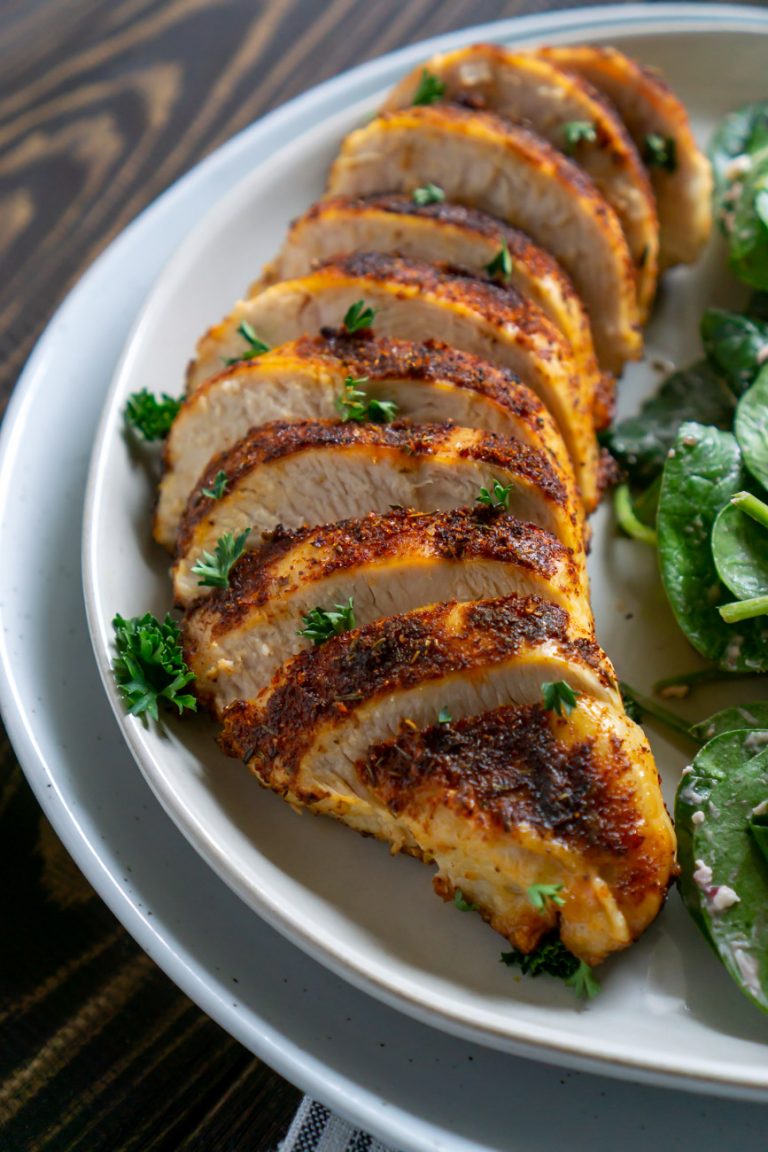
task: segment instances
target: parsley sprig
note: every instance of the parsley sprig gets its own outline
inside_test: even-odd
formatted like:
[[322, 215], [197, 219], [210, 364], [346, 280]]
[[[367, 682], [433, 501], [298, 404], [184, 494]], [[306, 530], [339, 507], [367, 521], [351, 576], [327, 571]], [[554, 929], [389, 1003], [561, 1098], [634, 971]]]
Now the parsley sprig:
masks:
[[238, 326], [238, 332], [246, 342], [247, 348], [243, 353], [235, 357], [225, 358], [226, 365], [231, 366], [238, 363], [251, 360], [270, 351], [270, 346], [258, 337], [252, 326], [246, 321], [242, 321]]
[[158, 397], [145, 389], [129, 395], [125, 410], [126, 423], [146, 441], [155, 441], [164, 439], [168, 434], [172, 424], [181, 406], [182, 401], [165, 393]]
[[527, 890], [527, 895], [530, 902], [537, 911], [545, 912], [548, 902], [561, 907], [565, 904], [564, 898], [560, 894], [564, 885], [560, 884], [549, 885], [547, 884], [532, 884]]
[[544, 708], [549, 711], [553, 711], [562, 716], [564, 711], [568, 717], [577, 705], [578, 694], [566, 681], [542, 682], [542, 692]]
[[190, 570], [203, 578], [198, 581], [198, 586], [225, 588], [229, 587], [229, 575], [232, 568], [243, 552], [251, 529], [247, 528], [235, 537], [231, 531], [225, 533], [217, 540], [214, 553], [203, 551], [202, 555]]
[[597, 139], [596, 127], [592, 121], [577, 121], [566, 122], [562, 126], [562, 132], [565, 151], [569, 154], [573, 154], [580, 143], [595, 143]]
[[309, 640], [317, 646], [321, 645], [331, 638], [352, 629], [356, 626], [353, 597], [350, 596], [346, 604], [336, 604], [330, 609], [314, 608], [303, 617], [304, 627], [298, 630], [298, 634]]
[[369, 398], [365, 390], [358, 386], [368, 383], [368, 377], [355, 378], [348, 376], [344, 382], [344, 389], [335, 399], [335, 407], [342, 421], [346, 422], [386, 424], [394, 420], [398, 410], [396, 402]]
[[343, 324], [347, 332], [351, 334], [371, 328], [376, 312], [374, 308], [367, 306], [364, 300], [358, 300], [351, 305], [344, 316]]
[[121, 696], [131, 715], [149, 714], [153, 719], [158, 720], [158, 702], [162, 700], [177, 707], [180, 714], [186, 709], [194, 711], [197, 705], [194, 696], [180, 691], [195, 678], [185, 662], [180, 642], [180, 629], [169, 613], [162, 622], [148, 613], [142, 616], [125, 619], [117, 613], [112, 621], [117, 655], [112, 663], [112, 670]]
[[665, 137], [658, 133], [649, 133], [644, 137], [643, 158], [649, 168], [659, 168], [669, 173], [674, 173], [677, 168], [676, 140], [671, 137]]
[[466, 900], [461, 889], [457, 888], [454, 893], [454, 904], [457, 909], [463, 912], [479, 911], [479, 905]]
[[534, 977], [544, 974], [560, 979], [581, 998], [588, 999], [594, 998], [600, 990], [600, 986], [589, 965], [577, 958], [564, 946], [559, 938], [544, 941], [534, 952], [526, 954], [516, 949], [501, 954], [500, 960], [510, 967], [519, 967], [523, 975]]
[[511, 256], [506, 238], [503, 238], [501, 247], [496, 255], [485, 267], [489, 275], [501, 279], [504, 284], [508, 283], [511, 277], [513, 269]]
[[445, 193], [443, 189], [433, 183], [429, 183], [415, 188], [412, 193], [412, 198], [413, 202], [420, 206], [425, 206], [434, 203], [439, 203], [445, 201]]
[[212, 499], [220, 499], [225, 494], [228, 482], [226, 472], [222, 470], [217, 472], [210, 488], [202, 488], [202, 494]]
[[502, 485], [498, 479], [494, 479], [491, 490], [485, 487], [481, 487], [479, 496], [475, 499], [477, 503], [486, 506], [495, 511], [503, 510], [508, 511], [512, 484]]
[[421, 73], [420, 80], [412, 100], [412, 106], [428, 105], [439, 101], [446, 92], [446, 84], [424, 67]]

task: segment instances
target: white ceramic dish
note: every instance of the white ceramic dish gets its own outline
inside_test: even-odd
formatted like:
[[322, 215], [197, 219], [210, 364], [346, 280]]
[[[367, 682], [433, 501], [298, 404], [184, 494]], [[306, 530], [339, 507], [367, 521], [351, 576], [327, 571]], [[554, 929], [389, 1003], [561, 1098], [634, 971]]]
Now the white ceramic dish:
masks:
[[[291, 1080], [402, 1149], [503, 1148], [528, 1152], [622, 1146], [629, 1152], [667, 1144], [674, 1132], [707, 1152], [732, 1141], [747, 1152], [763, 1148], [763, 1109], [618, 1083], [535, 1065], [437, 1033], [363, 996], [305, 957], [241, 904], [184, 841], [156, 804], [127, 752], [100, 692], [88, 645], [81, 603], [78, 549], [85, 470], [104, 390], [135, 314], [164, 261], [220, 193], [294, 134], [333, 111], [342, 100], [372, 92], [431, 47], [425, 46], [333, 82], [269, 117], [211, 158], [146, 212], [91, 269], [57, 315], [33, 356], [6, 416], [0, 448], [0, 545], [5, 560], [0, 571], [0, 701], [13, 744], [48, 816], [92, 883], [149, 954], [216, 1020]], [[620, 9], [623, 30], [726, 23], [759, 32], [766, 18], [751, 11], [711, 8], [704, 17], [675, 5]], [[614, 28], [615, 10], [559, 15], [557, 25], [577, 38]], [[711, 963], [707, 996], [722, 998], [723, 1029], [738, 1026], [741, 1003]], [[537, 18], [499, 27], [500, 35], [552, 36], [554, 20]], [[733, 1093], [751, 1091], [735, 1074], [711, 1087]]]
[[[322, 193], [326, 172], [344, 134], [372, 113], [377, 97], [345, 105], [258, 167], [202, 220], [161, 275], [132, 334], [105, 409], [90, 477], [84, 551], [87, 608], [99, 665], [123, 730], [152, 788], [187, 837], [242, 899], [312, 955], [364, 989], [434, 1025], [513, 1051], [533, 1051], [692, 1078], [729, 1078], [737, 1069], [741, 1082], [768, 1089], [768, 1069], [760, 1066], [768, 1025], [747, 1006], [728, 998], [729, 1025], [709, 1002], [710, 957], [674, 898], [656, 926], [633, 952], [605, 968], [603, 996], [582, 1013], [567, 989], [545, 981], [517, 981], [499, 962], [500, 940], [476, 918], [463, 917], [433, 898], [428, 870], [408, 859], [390, 859], [386, 850], [329, 822], [302, 818], [258, 788], [240, 765], [227, 762], [212, 745], [216, 727], [204, 718], [156, 727], [125, 716], [109, 672], [113, 615], [162, 610], [168, 604], [167, 558], [148, 543], [152, 479], [123, 442], [122, 413], [127, 395], [142, 387], [178, 390], [197, 335], [224, 313], [271, 256], [290, 221]], [[590, 569], [599, 636], [623, 678], [645, 687], [664, 674], [690, 666], [693, 660], [664, 602], [650, 549], [615, 537], [605, 512], [597, 517]], [[725, 111], [764, 93], [763, 65], [768, 38], [734, 37], [729, 48], [739, 60], [738, 77], [725, 93], [709, 81], [725, 47], [721, 36], [611, 34], [605, 38], [660, 69], [685, 101], [702, 141]], [[647, 362], [629, 371], [621, 387], [622, 406], [631, 407], [659, 382], [654, 360], [684, 364], [697, 354], [697, 324], [705, 303], [738, 302], [742, 291], [724, 275], [724, 251], [714, 242], [704, 262], [669, 277], [648, 334]], [[668, 795], [672, 795], [686, 755], [660, 739], [656, 748]]]

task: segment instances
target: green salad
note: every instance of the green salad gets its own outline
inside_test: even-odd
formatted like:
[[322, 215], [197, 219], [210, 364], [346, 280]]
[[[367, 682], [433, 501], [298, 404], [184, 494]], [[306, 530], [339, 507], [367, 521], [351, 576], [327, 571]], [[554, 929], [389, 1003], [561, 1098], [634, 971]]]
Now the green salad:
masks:
[[[674, 678], [678, 686], [720, 677], [761, 675], [768, 672], [768, 102], [750, 105], [728, 116], [715, 132], [709, 152], [714, 174], [714, 211], [728, 244], [730, 268], [754, 292], [742, 313], [710, 308], [701, 319], [702, 359], [668, 377], [637, 413], [606, 432], [603, 441], [620, 465], [624, 479], [613, 497], [616, 516], [622, 531], [657, 550], [661, 581], [679, 628], [709, 666], [706, 671]], [[699, 749], [680, 781], [674, 805], [680, 866], [679, 891], [688, 910], [732, 978], [755, 1005], [768, 1012], [768, 701], [728, 709], [686, 730]], [[628, 700], [681, 732], [685, 722], [627, 688]]]

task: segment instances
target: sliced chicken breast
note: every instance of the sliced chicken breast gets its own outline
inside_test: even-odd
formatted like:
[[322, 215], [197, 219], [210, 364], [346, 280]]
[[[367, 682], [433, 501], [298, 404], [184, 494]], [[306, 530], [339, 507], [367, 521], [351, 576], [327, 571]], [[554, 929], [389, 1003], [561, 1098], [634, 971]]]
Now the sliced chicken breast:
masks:
[[270, 345], [280, 344], [304, 334], [340, 324], [350, 306], [361, 299], [376, 310], [373, 327], [376, 334], [421, 341], [428, 333], [455, 347], [511, 369], [541, 398], [557, 423], [570, 454], [585, 507], [592, 509], [599, 499], [598, 449], [594, 431], [594, 398], [589, 382], [580, 377], [569, 345], [537, 307], [506, 288], [421, 263], [373, 253], [352, 255], [302, 278], [273, 285], [251, 299], [239, 302], [231, 314], [202, 338], [188, 376], [192, 389], [218, 370], [223, 358], [235, 357], [245, 346], [239, 329], [245, 320]]
[[[191, 496], [178, 535], [174, 582], [175, 603], [183, 606], [207, 590], [192, 570], [204, 551], [213, 552], [218, 539], [228, 532], [236, 536], [249, 529], [248, 547], [258, 548], [262, 535], [281, 524], [290, 529], [386, 511], [396, 504], [422, 511], [445, 510], [475, 503], [483, 486], [491, 492], [494, 481], [510, 486], [508, 511], [551, 532], [574, 553], [577, 564], [583, 564], [583, 515], [572, 500], [553, 460], [507, 437], [443, 425], [360, 425], [314, 421], [301, 423], [276, 423], [257, 429], [226, 453], [214, 459]], [[207, 494], [220, 470], [226, 475], [226, 487], [220, 499]]]
[[416, 204], [410, 196], [386, 195], [365, 198], [343, 197], [321, 201], [293, 223], [279, 255], [267, 269], [257, 288], [310, 273], [314, 268], [338, 256], [356, 252], [380, 252], [435, 264], [446, 264], [487, 278], [489, 267], [506, 245], [510, 258], [509, 273], [496, 281], [508, 285], [537, 305], [568, 341], [581, 371], [594, 380], [598, 372], [588, 317], [572, 284], [555, 259], [519, 231], [482, 212], [448, 202]]
[[415, 188], [430, 182], [442, 187], [448, 200], [487, 212], [528, 233], [536, 243], [549, 250], [570, 276], [588, 311], [600, 366], [618, 373], [626, 360], [639, 357], [642, 348], [632, 259], [617, 216], [582, 170], [533, 133], [489, 113], [440, 104], [410, 108], [383, 115], [346, 137], [329, 177], [328, 196], [364, 196], [388, 192], [412, 193]]
[[[658, 914], [674, 871], [675, 837], [662, 798], [652, 754], [642, 730], [613, 706], [582, 695], [568, 717], [545, 709], [539, 704], [503, 708], [448, 724], [434, 724], [424, 732], [403, 726], [394, 738], [373, 747], [347, 771], [350, 787], [309, 803], [353, 824], [367, 807], [374, 832], [395, 845], [404, 838], [410, 850], [438, 867], [433, 886], [447, 901], [458, 890], [492, 926], [525, 953], [536, 947], [542, 936], [558, 930], [565, 947], [592, 966], [632, 942]], [[527, 892], [533, 884], [554, 885], [561, 905], [545, 900], [542, 910], [535, 909]]]
[[284, 661], [312, 643], [299, 633], [304, 619], [312, 610], [352, 602], [357, 628], [381, 618], [444, 600], [473, 600], [517, 593], [538, 596], [569, 611], [573, 633], [593, 639], [593, 621], [581, 567], [575, 563], [572, 554], [549, 533], [508, 516], [498, 516], [486, 510], [458, 510], [424, 514], [402, 509], [294, 532], [280, 531], [259, 550], [246, 554], [234, 568], [228, 587], [189, 609], [182, 625], [186, 660], [196, 676], [195, 689], [198, 700], [218, 713], [235, 700], [255, 697]]
[[328, 332], [319, 337], [305, 337], [247, 362], [242, 362], [211, 379], [186, 398], [175, 420], [165, 444], [165, 471], [160, 486], [155, 521], [155, 539], [172, 550], [178, 525], [190, 492], [211, 458], [231, 447], [253, 427], [276, 420], [333, 419], [338, 413], [336, 402], [344, 394], [346, 378], [354, 378], [369, 398], [395, 402], [399, 416], [414, 422], [448, 422], [508, 435], [546, 453], [561, 463], [568, 455], [557, 427], [540, 399], [509, 370], [435, 342], [417, 343]]
[[586, 80], [610, 101], [624, 122], [641, 156], [645, 159], [655, 195], [660, 228], [660, 270], [681, 263], [692, 263], [698, 258], [710, 235], [712, 222], [711, 202], [712, 176], [708, 158], [697, 146], [685, 108], [655, 70], [639, 64], [612, 47], [575, 45], [540, 49], [537, 55]]
[[479, 44], [433, 56], [399, 82], [386, 100], [381, 111], [389, 112], [412, 105], [424, 68], [444, 86], [443, 99], [492, 112], [525, 126], [571, 157], [576, 164], [585, 171], [618, 217], [632, 255], [641, 320], [646, 319], [655, 295], [658, 271], [659, 230], [653, 190], [637, 150], [616, 112], [584, 78], [565, 71], [550, 60], [530, 53], [517, 53], [494, 44]]

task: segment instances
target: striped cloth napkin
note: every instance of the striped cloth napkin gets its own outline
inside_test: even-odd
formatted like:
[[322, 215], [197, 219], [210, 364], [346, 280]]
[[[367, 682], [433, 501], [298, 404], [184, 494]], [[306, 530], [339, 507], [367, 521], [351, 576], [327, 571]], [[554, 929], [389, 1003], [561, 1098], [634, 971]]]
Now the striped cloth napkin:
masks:
[[368, 1134], [351, 1126], [348, 1122], [333, 1114], [322, 1104], [305, 1096], [284, 1139], [280, 1145], [280, 1152], [391, 1152], [393, 1151]]

